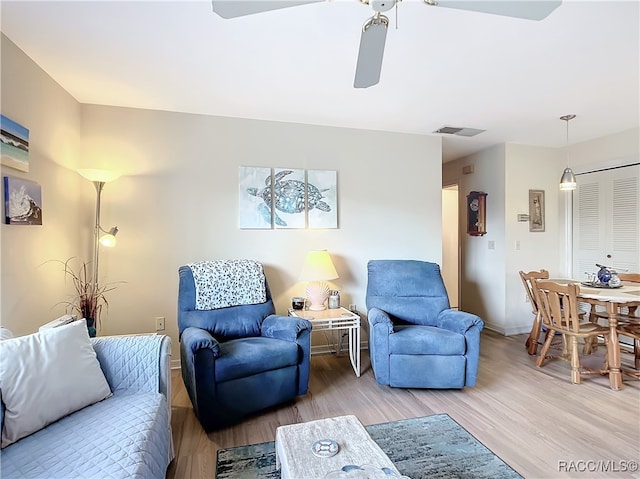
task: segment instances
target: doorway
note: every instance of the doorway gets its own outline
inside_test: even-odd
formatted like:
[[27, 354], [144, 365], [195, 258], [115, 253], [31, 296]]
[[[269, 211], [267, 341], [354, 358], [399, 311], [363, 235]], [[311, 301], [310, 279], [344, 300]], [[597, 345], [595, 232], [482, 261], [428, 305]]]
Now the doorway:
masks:
[[448, 293], [450, 304], [452, 309], [459, 309], [459, 282], [460, 260], [459, 219], [459, 188], [457, 183], [453, 185], [445, 186], [442, 190], [442, 262], [441, 269], [444, 282]]

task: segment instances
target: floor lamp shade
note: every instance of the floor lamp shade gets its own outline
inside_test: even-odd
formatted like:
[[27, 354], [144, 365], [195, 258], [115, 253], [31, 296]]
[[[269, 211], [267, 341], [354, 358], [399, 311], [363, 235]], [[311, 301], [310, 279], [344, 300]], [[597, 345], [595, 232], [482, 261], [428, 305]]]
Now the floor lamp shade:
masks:
[[326, 309], [325, 302], [329, 295], [329, 287], [324, 281], [336, 279], [339, 277], [334, 265], [329, 254], [326, 250], [318, 250], [316, 251], [310, 251], [307, 255], [299, 279], [302, 281], [310, 281], [307, 290], [307, 297], [310, 301], [309, 309], [318, 311]]
[[95, 169], [79, 169], [78, 173], [88, 180], [95, 182], [105, 183], [113, 181], [120, 177], [120, 173], [112, 171], [107, 170]]

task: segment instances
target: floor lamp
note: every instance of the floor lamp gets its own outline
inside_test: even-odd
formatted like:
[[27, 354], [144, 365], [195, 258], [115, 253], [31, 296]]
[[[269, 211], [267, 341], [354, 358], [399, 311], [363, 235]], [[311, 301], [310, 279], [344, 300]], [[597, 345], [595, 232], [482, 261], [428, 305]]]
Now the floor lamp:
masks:
[[96, 189], [96, 208], [94, 229], [92, 286], [94, 294], [98, 291], [99, 252], [100, 246], [113, 247], [117, 244], [115, 236], [118, 231], [118, 227], [114, 226], [107, 231], [102, 228], [100, 224], [101, 194], [105, 183], [116, 180], [120, 176], [118, 173], [106, 170], [92, 169], [81, 169], [77, 172], [87, 179], [93, 182]]

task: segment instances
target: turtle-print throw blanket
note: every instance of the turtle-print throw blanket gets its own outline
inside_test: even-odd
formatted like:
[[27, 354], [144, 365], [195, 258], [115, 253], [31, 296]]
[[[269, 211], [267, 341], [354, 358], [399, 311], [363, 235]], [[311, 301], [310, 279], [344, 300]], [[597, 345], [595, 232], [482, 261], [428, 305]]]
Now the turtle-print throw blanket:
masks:
[[265, 278], [262, 264], [252, 260], [214, 260], [189, 264], [194, 278], [196, 294], [195, 310], [209, 310], [239, 305], [266, 303], [266, 293]]

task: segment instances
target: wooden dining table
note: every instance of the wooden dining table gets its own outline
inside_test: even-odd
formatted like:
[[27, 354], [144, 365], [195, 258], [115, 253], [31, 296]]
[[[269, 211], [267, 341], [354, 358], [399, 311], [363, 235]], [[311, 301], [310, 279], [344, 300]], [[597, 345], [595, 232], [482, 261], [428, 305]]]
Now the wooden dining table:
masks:
[[623, 282], [621, 287], [615, 288], [611, 288], [590, 286], [579, 280], [569, 279], [551, 279], [551, 281], [563, 284], [574, 283], [578, 283], [580, 287], [578, 297], [579, 301], [591, 304], [592, 308], [596, 306], [604, 307], [607, 314], [608, 326], [610, 330], [610, 335], [609, 339], [610, 343], [608, 360], [609, 366], [609, 373], [610, 387], [615, 390], [620, 390], [622, 386], [621, 357], [617, 326], [620, 307], [640, 306], [640, 283], [627, 282]]

